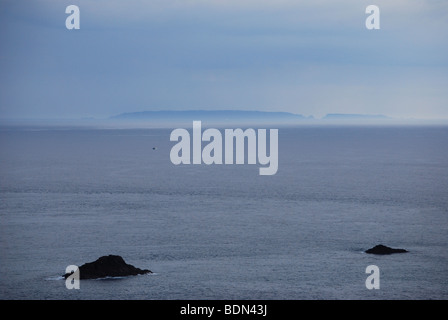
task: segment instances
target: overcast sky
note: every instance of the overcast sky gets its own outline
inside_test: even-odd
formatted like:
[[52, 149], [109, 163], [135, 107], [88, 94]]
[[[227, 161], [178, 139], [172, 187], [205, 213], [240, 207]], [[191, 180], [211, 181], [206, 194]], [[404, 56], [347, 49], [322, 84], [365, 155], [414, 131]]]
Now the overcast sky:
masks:
[[[216, 109], [233, 109], [289, 112], [320, 117], [328, 113], [350, 113], [383, 114], [395, 117], [448, 118], [448, 0], [342, 0], [145, 0], [58, 0], [0, 0], [0, 118], [57, 118], [106, 117], [121, 113], [147, 110]], [[380, 30], [369, 30], [365, 27], [366, 7], [375, 3], [380, 9]], [[67, 6], [72, 4], [80, 7], [80, 30], [68, 30], [65, 25]]]

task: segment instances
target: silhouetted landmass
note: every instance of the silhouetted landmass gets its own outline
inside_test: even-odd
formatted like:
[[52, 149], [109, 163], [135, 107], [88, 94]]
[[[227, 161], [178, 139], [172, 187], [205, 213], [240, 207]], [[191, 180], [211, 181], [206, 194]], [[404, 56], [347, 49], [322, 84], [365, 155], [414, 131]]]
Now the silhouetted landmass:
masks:
[[242, 121], [290, 121], [308, 119], [302, 115], [284, 112], [273, 112], [251, 111], [225, 110], [194, 110], [176, 111], [170, 110], [168, 111], [145, 111], [141, 112], [123, 113], [112, 117], [109, 119], [118, 120], [143, 121], [157, 120], [155, 121], [192, 121], [196, 120], [205, 121]]
[[327, 114], [323, 119], [337, 120], [341, 120], [360, 119], [388, 119], [388, 117], [384, 115], [378, 115], [358, 114], [341, 114], [338, 113], [334, 114]]
[[407, 250], [403, 249], [397, 249], [388, 247], [381, 244], [379, 244], [372, 248], [365, 251], [365, 252], [370, 254], [385, 255], [396, 253], [403, 253], [408, 252]]
[[[143, 270], [126, 263], [122, 257], [117, 255], [110, 255], [106, 256], [99, 257], [95, 262], [86, 263], [79, 267], [79, 273], [80, 279], [94, 279], [110, 277], [119, 277], [152, 273], [151, 271], [147, 269]], [[67, 278], [71, 274], [65, 274], [63, 278]]]
[[[189, 122], [196, 120], [215, 122], [279, 122], [294, 123], [299, 121], [302, 122], [308, 120], [316, 120], [312, 116], [306, 117], [300, 114], [296, 114], [287, 112], [246, 111], [240, 110], [181, 110], [177, 111], [173, 110], [168, 110], [164, 111], [149, 111], [122, 113], [111, 117], [108, 119], [121, 121], [138, 122]], [[379, 120], [386, 120], [391, 118], [384, 115], [352, 114], [333, 113], [325, 115], [321, 120], [347, 121], [356, 120], [360, 121]]]

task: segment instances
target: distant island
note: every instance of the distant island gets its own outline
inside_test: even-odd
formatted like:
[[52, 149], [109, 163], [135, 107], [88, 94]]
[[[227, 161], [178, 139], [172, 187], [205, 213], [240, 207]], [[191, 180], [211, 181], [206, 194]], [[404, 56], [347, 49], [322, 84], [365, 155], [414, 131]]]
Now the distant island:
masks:
[[[249, 121], [264, 122], [294, 122], [300, 120], [319, 120], [312, 116], [306, 117], [301, 114], [297, 114], [286, 112], [249, 111], [237, 110], [167, 110], [165, 111], [147, 111], [123, 113], [110, 117], [111, 120], [128, 121], [190, 121], [197, 120], [219, 122]], [[333, 113], [325, 115], [321, 120], [386, 120], [391, 118], [384, 115], [352, 114]]]
[[301, 114], [296, 114], [285, 112], [244, 111], [238, 110], [183, 110], [179, 111], [171, 110], [165, 111], [148, 111], [124, 113], [110, 117], [111, 120], [132, 121], [192, 121], [197, 120], [217, 122], [237, 122], [241, 121], [268, 122], [293, 122], [299, 120], [309, 119]]

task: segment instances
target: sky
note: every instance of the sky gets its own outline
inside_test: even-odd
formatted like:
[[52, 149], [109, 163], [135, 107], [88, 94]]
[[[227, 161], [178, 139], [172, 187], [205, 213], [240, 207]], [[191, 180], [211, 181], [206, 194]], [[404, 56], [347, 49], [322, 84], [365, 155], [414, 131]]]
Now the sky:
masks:
[[[290, 112], [318, 118], [330, 113], [382, 114], [397, 118], [448, 119], [448, 1], [444, 0], [306, 0], [89, 0], [0, 0], [0, 119], [34, 119], [105, 118], [122, 113], [150, 110], [249, 110]], [[380, 30], [368, 30], [365, 25], [367, 6], [372, 4], [380, 8]], [[80, 29], [67, 30], [65, 22], [68, 15], [65, 11], [68, 5], [77, 5], [80, 10]]]

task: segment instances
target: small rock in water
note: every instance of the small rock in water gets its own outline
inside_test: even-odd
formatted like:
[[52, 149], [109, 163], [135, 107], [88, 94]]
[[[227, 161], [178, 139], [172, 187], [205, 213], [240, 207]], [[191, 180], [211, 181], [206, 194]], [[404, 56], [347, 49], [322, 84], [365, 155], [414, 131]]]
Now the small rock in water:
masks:
[[[109, 277], [119, 277], [152, 273], [150, 270], [145, 269], [143, 270], [126, 263], [122, 257], [117, 255], [109, 255], [107, 256], [103, 256], [97, 259], [96, 261], [84, 264], [79, 267], [80, 279], [95, 279]], [[64, 279], [71, 275], [69, 274], [64, 274]]]
[[366, 253], [373, 254], [384, 255], [396, 253], [403, 253], [408, 252], [407, 250], [403, 249], [398, 249], [392, 248], [379, 244], [372, 248], [365, 251]]

